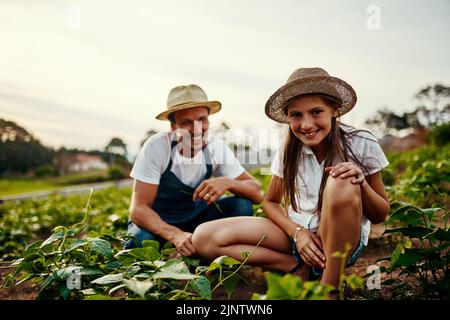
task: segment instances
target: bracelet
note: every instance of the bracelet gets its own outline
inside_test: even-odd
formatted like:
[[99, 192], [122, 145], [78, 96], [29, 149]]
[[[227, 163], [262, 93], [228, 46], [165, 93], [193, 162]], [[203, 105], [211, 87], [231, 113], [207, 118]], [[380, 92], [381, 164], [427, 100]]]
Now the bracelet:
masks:
[[292, 237], [294, 242], [296, 243], [297, 241], [297, 236], [299, 232], [303, 229], [305, 228], [302, 226], [297, 226], [293, 236]]

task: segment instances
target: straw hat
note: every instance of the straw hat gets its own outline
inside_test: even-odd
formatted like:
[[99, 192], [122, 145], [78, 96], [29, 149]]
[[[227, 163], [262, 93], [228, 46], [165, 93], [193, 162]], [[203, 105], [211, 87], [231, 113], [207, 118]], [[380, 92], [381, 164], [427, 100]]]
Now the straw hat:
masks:
[[191, 85], [174, 87], [170, 92], [167, 99], [167, 110], [163, 112], [156, 116], [156, 119], [161, 120], [168, 120], [169, 114], [178, 111], [191, 108], [198, 107], [207, 107], [209, 110], [209, 114], [213, 114], [217, 112], [221, 109], [221, 103], [218, 101], [209, 101], [205, 92], [198, 85], [192, 84]]
[[267, 101], [265, 107], [265, 112], [268, 117], [278, 122], [284, 123], [288, 123], [288, 118], [285, 112], [285, 105], [288, 100], [297, 96], [304, 94], [318, 93], [327, 95], [335, 98], [340, 106], [338, 110], [338, 116], [341, 116], [350, 111], [356, 103], [357, 97], [353, 88], [346, 82], [338, 78], [331, 76], [322, 68], [299, 68], [292, 73], [285, 85], [278, 89]]

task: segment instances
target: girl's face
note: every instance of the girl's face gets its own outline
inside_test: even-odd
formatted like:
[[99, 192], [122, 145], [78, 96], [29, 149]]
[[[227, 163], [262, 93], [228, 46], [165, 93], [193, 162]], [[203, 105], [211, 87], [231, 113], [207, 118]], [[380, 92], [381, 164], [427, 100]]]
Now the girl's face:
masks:
[[327, 105], [321, 97], [307, 95], [309, 96], [301, 96], [290, 101], [287, 109], [287, 113], [289, 120], [289, 124], [291, 129], [297, 138], [305, 145], [311, 147], [314, 151], [324, 145], [320, 143], [324, 142], [331, 129], [332, 118], [335, 114], [335, 110], [331, 107]]

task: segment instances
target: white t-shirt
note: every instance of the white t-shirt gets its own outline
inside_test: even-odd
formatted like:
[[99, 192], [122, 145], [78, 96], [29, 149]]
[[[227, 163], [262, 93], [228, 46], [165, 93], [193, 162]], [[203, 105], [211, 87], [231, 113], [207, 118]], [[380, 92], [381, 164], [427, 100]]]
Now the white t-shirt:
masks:
[[[288, 211], [288, 216], [296, 223], [316, 233], [320, 222], [320, 218], [315, 212], [318, 199], [321, 181], [324, 167], [324, 163], [319, 164], [311, 148], [307, 146], [303, 146], [301, 155], [297, 180], [299, 193], [296, 197], [297, 205], [300, 212], [295, 212], [290, 205]], [[361, 168], [365, 175], [370, 175], [379, 171], [388, 166], [389, 163], [383, 151], [373, 135], [364, 131], [360, 131], [353, 136], [350, 140], [350, 145], [354, 154], [357, 158], [365, 167], [368, 171]], [[283, 177], [282, 162], [284, 145], [281, 145], [274, 157], [271, 167], [272, 174]], [[363, 215], [361, 221], [361, 241], [367, 246], [370, 230], [370, 221]], [[350, 132], [356, 129], [342, 125], [343, 129]], [[358, 164], [350, 159], [348, 160], [358, 165]], [[342, 161], [336, 161], [337, 163]]]
[[[172, 133], [163, 132], [151, 136], [143, 145], [136, 159], [130, 174], [131, 177], [140, 181], [151, 184], [159, 184], [161, 176], [168, 166], [171, 154], [171, 143]], [[213, 169], [212, 176], [223, 176], [234, 179], [243, 173], [245, 170], [242, 166], [229, 147], [221, 140], [213, 136], [208, 135], [207, 144], [206, 149], [209, 153]], [[177, 149], [173, 154], [174, 158], [171, 170], [183, 183], [192, 187], [196, 187], [206, 174], [207, 170], [203, 150], [199, 152], [192, 158], [182, 156]]]

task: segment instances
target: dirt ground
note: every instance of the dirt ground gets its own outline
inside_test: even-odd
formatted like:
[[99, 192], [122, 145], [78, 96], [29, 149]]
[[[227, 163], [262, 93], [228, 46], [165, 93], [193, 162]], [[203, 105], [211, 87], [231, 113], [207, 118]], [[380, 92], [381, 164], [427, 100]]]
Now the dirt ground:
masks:
[[[371, 238], [368, 245], [364, 250], [356, 263], [345, 271], [348, 274], [356, 274], [362, 277], [366, 274], [368, 266], [375, 265], [376, 260], [390, 255], [386, 241], [381, 235], [384, 229], [380, 226], [372, 226]], [[242, 276], [247, 280], [247, 284], [241, 281], [237, 286], [231, 297], [234, 300], [244, 300], [251, 299], [253, 293], [265, 294], [267, 288], [263, 269], [258, 267], [252, 267], [246, 266], [241, 272]], [[20, 285], [9, 288], [0, 289], [0, 300], [32, 300], [36, 298], [39, 290], [38, 283], [27, 282]], [[351, 294], [349, 299], [389, 299], [393, 298], [394, 293], [391, 286], [382, 285], [380, 290], [375, 290], [373, 295], [365, 288], [366, 295], [363, 297], [357, 294]], [[229, 298], [223, 288], [218, 288], [213, 294], [213, 299], [218, 300], [224, 300]], [[405, 278], [404, 281], [407, 281], [413, 290], [417, 286], [412, 279]], [[10, 271], [7, 269], [1, 269], [0, 274], [2, 277]], [[382, 275], [381, 282], [387, 279], [387, 275]], [[1, 279], [0, 286], [4, 283]]]

